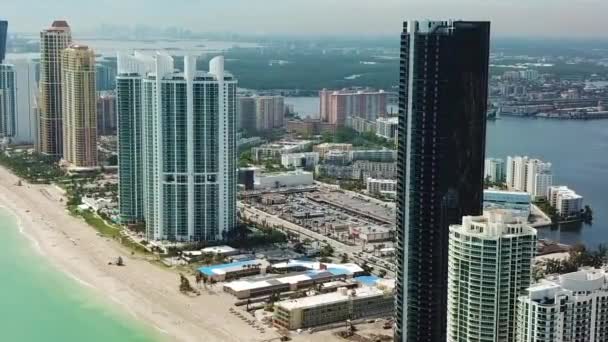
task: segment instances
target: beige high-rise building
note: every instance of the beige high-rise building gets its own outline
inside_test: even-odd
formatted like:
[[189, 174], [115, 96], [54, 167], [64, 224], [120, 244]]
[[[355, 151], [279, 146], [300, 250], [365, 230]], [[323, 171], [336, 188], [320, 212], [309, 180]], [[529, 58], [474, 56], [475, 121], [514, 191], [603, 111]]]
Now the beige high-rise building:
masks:
[[51, 27], [42, 31], [40, 35], [40, 72], [39, 89], [40, 91], [38, 103], [39, 107], [39, 129], [38, 150], [43, 154], [54, 156], [60, 158], [63, 152], [62, 121], [62, 83], [61, 56], [63, 51], [72, 43], [71, 30], [66, 21], [54, 21]]
[[97, 166], [97, 105], [95, 71], [95, 58], [93, 50], [83, 45], [72, 45], [63, 52], [61, 61], [63, 89], [62, 88], [63, 106], [63, 159], [72, 169], [93, 168]]

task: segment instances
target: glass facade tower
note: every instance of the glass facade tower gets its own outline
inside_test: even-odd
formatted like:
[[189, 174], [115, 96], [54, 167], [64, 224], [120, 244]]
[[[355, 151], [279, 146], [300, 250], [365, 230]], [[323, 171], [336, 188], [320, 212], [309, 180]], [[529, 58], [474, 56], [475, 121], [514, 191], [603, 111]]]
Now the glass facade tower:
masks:
[[5, 138], [10, 140], [15, 134], [16, 126], [16, 96], [15, 73], [15, 69], [13, 65], [4, 64], [0, 64], [0, 138]]
[[142, 89], [143, 77], [154, 69], [155, 63], [153, 57], [137, 54], [131, 55], [119, 54], [117, 59], [118, 63], [118, 74], [116, 78], [116, 100], [118, 143], [119, 185], [119, 207], [121, 223], [130, 224], [144, 221], [143, 208], [143, 185], [142, 162], [143, 157], [142, 136]]
[[397, 269], [395, 341], [446, 341], [448, 252], [449, 224], [458, 224], [463, 215], [481, 215], [482, 209], [488, 79], [490, 22], [440, 21], [413, 21], [405, 24], [401, 42], [401, 57], [399, 99], [399, 112], [397, 212]]

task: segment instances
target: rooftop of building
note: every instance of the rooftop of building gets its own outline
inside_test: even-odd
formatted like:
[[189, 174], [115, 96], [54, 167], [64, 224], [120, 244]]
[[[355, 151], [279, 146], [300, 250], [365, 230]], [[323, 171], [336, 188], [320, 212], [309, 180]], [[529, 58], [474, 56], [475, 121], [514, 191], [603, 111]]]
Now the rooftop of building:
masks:
[[390, 184], [394, 184], [398, 181], [390, 179], [383, 179], [367, 178], [366, 181], [368, 182], [381, 183]]
[[324, 143], [314, 146], [318, 148], [333, 147], [351, 147], [354, 145], [347, 143]]
[[399, 118], [395, 116], [391, 117], [383, 117], [377, 118], [376, 122], [382, 122], [392, 124], [398, 124], [399, 120]]
[[56, 20], [52, 23], [51, 27], [58, 28], [65, 28], [69, 27], [69, 24], [64, 20]]
[[608, 291], [608, 275], [604, 270], [600, 269], [586, 268], [578, 271], [561, 275], [551, 275], [537, 283], [529, 287], [527, 291], [530, 299], [542, 303], [550, 303], [554, 296], [561, 290], [576, 292], [591, 292], [601, 290]]
[[222, 254], [233, 253], [237, 252], [238, 250], [232, 247], [226, 245], [222, 245], [220, 246], [215, 246], [204, 248], [201, 251], [204, 253]]
[[461, 225], [450, 225], [449, 232], [455, 232], [466, 235], [489, 239], [494, 239], [500, 237], [533, 235], [536, 236], [536, 229], [529, 226], [525, 219], [521, 217], [513, 215], [509, 210], [497, 209], [484, 210], [484, 214], [480, 216], [463, 216]]
[[275, 275], [258, 278], [257, 277], [232, 281], [223, 285], [226, 287], [231, 289], [236, 292], [241, 291], [251, 290], [285, 284], [297, 284], [305, 281], [309, 281], [317, 279], [326, 279], [342, 276], [346, 276], [350, 275], [343, 270], [333, 269], [326, 270], [313, 270], [302, 272], [297, 272], [279, 276]]
[[356, 264], [352, 263], [337, 264], [327, 263], [322, 263], [317, 261], [299, 260], [289, 260], [288, 262], [278, 263], [273, 265], [273, 269], [289, 268], [296, 267], [300, 267], [311, 270], [326, 270], [336, 274], [352, 275], [358, 273], [365, 271], [361, 267]]
[[256, 148], [270, 148], [283, 149], [292, 147], [296, 147], [304, 145], [312, 144], [313, 142], [309, 140], [280, 140], [282, 141], [278, 141], [262, 145]]
[[372, 287], [364, 286], [356, 289], [348, 290], [342, 288], [335, 292], [313, 296], [277, 302], [276, 305], [287, 310], [312, 308], [318, 306], [323, 306], [356, 298], [365, 298], [388, 295], [392, 296], [392, 292], [384, 291], [376, 287]]
[[297, 170], [289, 171], [280, 171], [264, 173], [260, 173], [255, 175], [255, 178], [274, 177], [281, 176], [285, 176], [306, 175], [312, 175], [312, 172], [305, 171], [300, 169], [295, 169]]
[[253, 260], [249, 260], [237, 262], [215, 265], [207, 266], [199, 268], [198, 270], [205, 275], [209, 276], [225, 274], [228, 273], [243, 270], [248, 266], [257, 265], [261, 265], [262, 268], [266, 267], [270, 265], [266, 260], [255, 259]]
[[514, 197], [529, 198], [531, 201], [531, 196], [530, 194], [525, 192], [511, 191], [504, 190], [490, 189], [485, 189], [484, 192], [484, 196], [487, 195], [495, 195], [510, 196]]

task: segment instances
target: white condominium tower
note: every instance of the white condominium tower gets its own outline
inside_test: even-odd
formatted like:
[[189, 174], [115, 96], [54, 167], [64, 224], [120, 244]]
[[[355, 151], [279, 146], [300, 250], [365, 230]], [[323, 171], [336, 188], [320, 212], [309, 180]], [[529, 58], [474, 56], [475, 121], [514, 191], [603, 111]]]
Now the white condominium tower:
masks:
[[551, 170], [551, 163], [546, 163], [538, 159], [531, 159], [526, 156], [518, 156], [512, 157], [507, 157], [506, 172], [507, 185], [510, 190], [516, 190], [526, 192], [532, 195], [534, 199], [542, 198], [546, 198], [548, 189], [552, 186], [553, 178]]
[[[141, 177], [124, 185], [132, 186], [139, 181], [143, 181], [143, 215], [146, 225], [146, 235], [149, 240], [185, 241], [214, 241], [226, 239], [236, 223], [236, 79], [224, 70], [223, 56], [211, 59], [209, 72], [196, 71], [196, 58], [184, 57], [184, 72], [176, 72], [172, 56], [156, 54], [153, 69], [142, 77], [141, 88], [141, 144], [142, 150]], [[118, 96], [119, 121], [124, 119], [124, 103], [131, 95], [135, 103], [138, 95], [135, 91], [124, 93], [119, 87]], [[130, 143], [121, 136], [133, 134], [136, 130], [125, 130], [124, 123], [119, 122], [119, 143]], [[134, 151], [124, 151], [123, 146], [119, 146], [119, 160]], [[138, 177], [135, 169], [131, 176]], [[144, 66], [139, 72], [146, 71]], [[121, 71], [121, 77], [127, 76]], [[132, 108], [135, 114], [139, 111]]]
[[63, 139], [62, 135], [63, 131], [62, 117], [63, 113], [62, 104], [62, 82], [61, 57], [63, 50], [72, 44], [71, 30], [67, 22], [58, 20], [54, 22], [50, 28], [43, 30], [40, 34], [40, 73], [39, 88], [40, 92], [39, 99], [39, 135], [38, 148], [40, 153], [60, 158], [63, 152]]
[[536, 230], [520, 220], [509, 216], [505, 211], [488, 211], [482, 216], [464, 216], [461, 225], [451, 225], [449, 229], [449, 248], [447, 342], [472, 341], [485, 342], [502, 341], [514, 341], [516, 321], [515, 314], [518, 296], [531, 284], [531, 267], [536, 248]]
[[603, 342], [608, 341], [608, 275], [602, 270], [587, 269], [576, 272], [547, 278], [529, 288], [519, 299], [517, 311], [517, 342]]
[[87, 169], [96, 168], [98, 164], [97, 151], [97, 112], [95, 66], [95, 56], [93, 50], [84, 45], [73, 45], [63, 51], [61, 64], [62, 72], [63, 128], [63, 158], [72, 169]]

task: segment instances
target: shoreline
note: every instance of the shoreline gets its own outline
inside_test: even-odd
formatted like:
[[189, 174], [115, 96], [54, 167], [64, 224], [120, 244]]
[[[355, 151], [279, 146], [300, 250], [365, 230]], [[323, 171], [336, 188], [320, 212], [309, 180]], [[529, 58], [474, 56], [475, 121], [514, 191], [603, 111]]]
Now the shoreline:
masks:
[[[0, 165], [0, 204], [15, 217], [20, 231], [31, 243], [31, 247], [56, 268], [81, 286], [94, 291], [100, 300], [130, 316], [152, 330], [150, 335], [158, 335], [159, 341], [261, 341], [278, 337], [276, 332], [270, 328], [263, 335], [228, 312], [235, 300], [218, 287], [202, 290], [200, 296], [193, 298], [179, 293], [179, 274], [151, 263], [145, 256], [133, 254], [118, 242], [98, 235], [96, 230], [78, 217], [71, 216], [65, 207], [60, 192], [52, 185], [36, 185], [22, 181], [22, 186], [15, 185], [19, 178]], [[107, 264], [119, 255], [125, 260], [126, 267], [119, 267]]]

